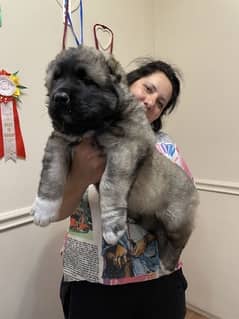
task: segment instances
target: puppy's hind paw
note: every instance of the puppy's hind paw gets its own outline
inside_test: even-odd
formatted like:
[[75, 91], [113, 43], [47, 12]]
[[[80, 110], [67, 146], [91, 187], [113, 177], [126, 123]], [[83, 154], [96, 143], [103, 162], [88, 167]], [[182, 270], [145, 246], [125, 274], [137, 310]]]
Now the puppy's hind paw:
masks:
[[168, 266], [165, 266], [161, 261], [160, 267], [164, 275], [168, 275], [168, 274], [172, 273], [173, 270], [176, 270], [176, 267], [174, 267], [170, 270], [169, 271]]
[[58, 218], [58, 213], [62, 200], [60, 199], [52, 201], [38, 197], [37, 196], [34, 203], [30, 213], [33, 217], [33, 220], [36, 225], [42, 226], [46, 226], [48, 225], [52, 222], [57, 220]]

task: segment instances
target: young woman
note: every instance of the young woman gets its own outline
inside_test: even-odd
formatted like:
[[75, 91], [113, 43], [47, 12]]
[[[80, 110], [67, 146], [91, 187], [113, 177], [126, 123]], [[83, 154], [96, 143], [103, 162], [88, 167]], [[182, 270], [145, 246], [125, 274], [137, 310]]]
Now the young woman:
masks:
[[[60, 214], [62, 219], [71, 215], [70, 226], [65, 241], [65, 245], [63, 257], [64, 271], [64, 277], [61, 284], [61, 297], [64, 313], [66, 319], [94, 318], [115, 319], [181, 319], [185, 317], [186, 310], [185, 303], [185, 292], [187, 284], [180, 265], [170, 274], [165, 275], [160, 268], [160, 257], [159, 244], [155, 235], [146, 231], [132, 220], [128, 220], [128, 231], [115, 246], [109, 246], [100, 238], [100, 245], [91, 245], [93, 230], [101, 229], [99, 211], [94, 212], [94, 219], [91, 215], [98, 200], [96, 191], [92, 191], [90, 185], [99, 182], [105, 168], [105, 158], [101, 151], [95, 146], [90, 138], [85, 138], [74, 150], [73, 164], [67, 182]], [[189, 170], [178, 152], [176, 146], [166, 134], [161, 131], [162, 125], [162, 116], [171, 113], [176, 105], [180, 91], [180, 82], [176, 71], [169, 65], [161, 61], [150, 61], [128, 74], [128, 82], [130, 90], [135, 97], [144, 104], [146, 116], [151, 124], [157, 138], [156, 148], [166, 156], [173, 160], [190, 174]], [[96, 221], [98, 216], [98, 226]]]

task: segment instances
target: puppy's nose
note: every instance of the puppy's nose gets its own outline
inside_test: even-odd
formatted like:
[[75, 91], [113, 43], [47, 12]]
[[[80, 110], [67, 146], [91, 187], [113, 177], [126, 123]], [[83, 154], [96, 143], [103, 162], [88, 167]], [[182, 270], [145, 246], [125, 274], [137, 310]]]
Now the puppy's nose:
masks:
[[68, 105], [70, 101], [70, 99], [69, 95], [65, 92], [59, 92], [55, 94], [54, 99], [55, 103], [66, 105]]

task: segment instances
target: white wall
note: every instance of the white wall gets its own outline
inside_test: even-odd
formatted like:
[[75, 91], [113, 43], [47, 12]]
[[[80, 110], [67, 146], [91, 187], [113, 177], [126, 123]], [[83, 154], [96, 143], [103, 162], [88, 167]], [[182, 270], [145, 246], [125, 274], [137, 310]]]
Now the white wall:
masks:
[[239, 279], [238, 267], [239, 263], [238, 246], [239, 237], [237, 227], [239, 220], [238, 212], [239, 198], [239, 172], [238, 168], [239, 154], [237, 146], [239, 135], [238, 124], [239, 110], [238, 106], [239, 96], [238, 83], [239, 57], [239, 44], [237, 40], [239, 35], [239, 2], [235, 0], [203, 0], [199, 1], [185, 0], [155, 0], [155, 17], [156, 25], [155, 36], [156, 54], [164, 59], [177, 65], [183, 73], [184, 80], [182, 97], [177, 111], [166, 122], [167, 131], [173, 136], [192, 170], [200, 190], [201, 202], [195, 231], [184, 253], [184, 268], [189, 279], [188, 302], [205, 311], [224, 319], [234, 319], [239, 318], [239, 310], [238, 303], [239, 289], [237, 283]]
[[61, 222], [46, 228], [38, 228], [31, 224], [6, 231], [0, 234], [0, 248], [1, 252], [0, 265], [1, 272], [0, 275], [0, 318], [13, 319], [18, 319], [22, 318], [31, 319], [35, 318], [37, 319], [44, 318], [61, 319], [63, 318], [58, 295], [59, 286], [62, 275], [61, 267], [62, 263], [60, 253], [63, 243], [63, 235], [66, 228], [65, 222]]
[[[49, 120], [44, 106], [45, 96], [44, 81], [45, 69], [49, 61], [60, 51], [63, 27], [62, 20], [62, 13], [54, 0], [42, 1], [20, 0], [2, 0], [3, 25], [0, 29], [1, 48], [0, 53], [0, 67], [12, 72], [19, 70], [22, 83], [28, 87], [19, 111], [27, 155], [27, 161], [19, 160], [15, 163], [1, 161], [0, 166], [0, 249], [1, 253], [0, 264], [0, 317], [10, 319], [38, 319], [47, 318], [58, 319], [63, 318], [58, 298], [58, 287], [61, 276], [61, 262], [59, 251], [63, 241], [63, 235], [67, 225], [64, 221], [44, 229], [40, 229], [29, 223], [28, 213], [36, 192], [44, 146], [50, 130]], [[154, 54], [153, 8], [152, 1], [146, 0], [125, 0], [121, 1], [103, 0], [84, 0], [84, 27], [85, 44], [93, 45], [93, 24], [98, 23], [106, 24], [113, 29], [115, 37], [114, 53], [125, 67], [135, 57]], [[77, 32], [79, 27], [78, 12], [73, 17]], [[68, 45], [75, 45], [70, 35]], [[13, 224], [19, 226], [12, 229]]]
[[[184, 0], [180, 1], [174, 0], [157, 0], [155, 13], [156, 27], [156, 54], [177, 65], [184, 74], [184, 85], [182, 99], [176, 116], [170, 118], [168, 126], [172, 132], [176, 132], [178, 141], [182, 146], [186, 155], [191, 161], [192, 170], [197, 177], [218, 180], [239, 182], [239, 171], [236, 166], [239, 161], [239, 153], [235, 146], [239, 136], [238, 123], [237, 119], [239, 114], [238, 107], [239, 92], [238, 87], [238, 65], [239, 45], [237, 41], [239, 26], [239, 3], [235, 0], [206, 0], [196, 1]], [[198, 144], [192, 153], [192, 140]]]
[[[61, 49], [62, 33], [63, 33], [62, 12], [55, 1], [32, 1], [28, 0], [20, 1], [14, 0], [10, 1], [4, 0], [0, 2], [3, 8], [3, 25], [0, 29], [1, 47], [0, 55], [1, 67], [13, 72], [19, 70], [22, 83], [27, 87], [26, 94], [22, 99], [22, 104], [19, 111], [27, 155], [27, 161], [18, 160], [17, 164], [10, 161], [6, 163], [2, 162], [0, 168], [1, 179], [0, 184], [0, 194], [8, 194], [0, 199], [0, 213], [29, 205], [34, 197], [40, 167], [39, 162], [43, 152], [43, 148], [50, 129], [49, 122], [45, 106], [45, 95], [44, 80], [46, 67], [49, 62]], [[111, 27], [115, 34], [115, 41], [114, 52], [125, 67], [133, 58], [139, 55], [148, 55], [154, 52], [153, 42], [152, 3], [145, 0], [118, 1], [102, 0], [88, 0], [84, 2], [85, 44], [94, 45], [93, 28], [94, 23], [102, 23]], [[78, 12], [74, 12], [75, 30], [78, 31], [79, 25]], [[75, 45], [69, 31], [69, 46]], [[140, 17], [141, 23], [137, 24]]]

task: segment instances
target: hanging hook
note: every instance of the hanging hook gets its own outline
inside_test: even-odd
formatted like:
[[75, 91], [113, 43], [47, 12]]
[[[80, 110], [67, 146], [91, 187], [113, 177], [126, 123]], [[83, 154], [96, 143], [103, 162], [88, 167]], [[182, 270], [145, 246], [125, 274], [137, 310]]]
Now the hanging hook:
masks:
[[[99, 50], [101, 50], [105, 51], [109, 50], [110, 53], [112, 53], [113, 49], [114, 35], [113, 31], [108, 27], [106, 25], [100, 24], [95, 24], [93, 27], [95, 43], [96, 48]], [[99, 32], [106, 32], [109, 36], [109, 41], [105, 46], [100, 42], [99, 37]]]

